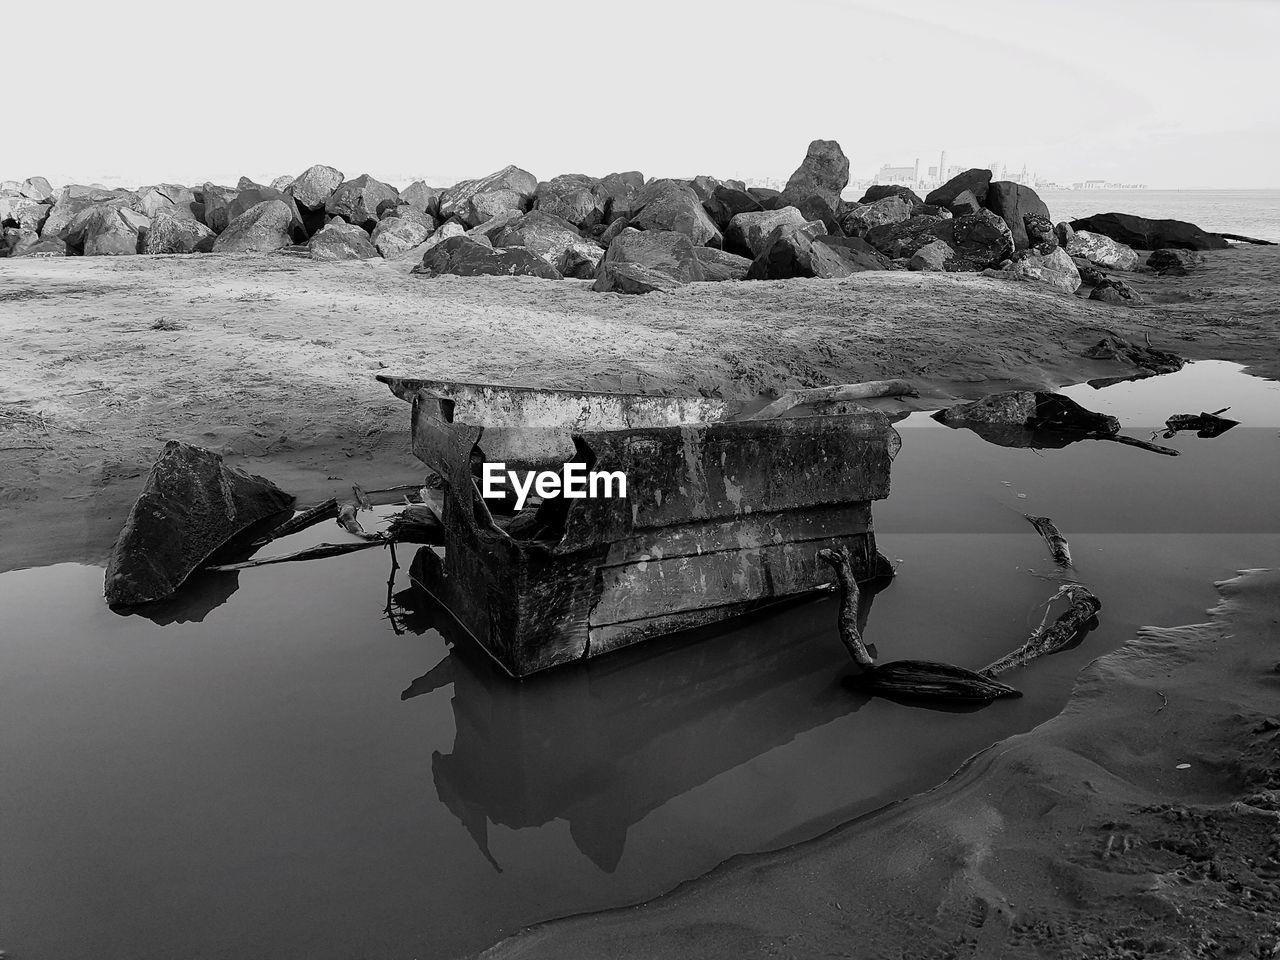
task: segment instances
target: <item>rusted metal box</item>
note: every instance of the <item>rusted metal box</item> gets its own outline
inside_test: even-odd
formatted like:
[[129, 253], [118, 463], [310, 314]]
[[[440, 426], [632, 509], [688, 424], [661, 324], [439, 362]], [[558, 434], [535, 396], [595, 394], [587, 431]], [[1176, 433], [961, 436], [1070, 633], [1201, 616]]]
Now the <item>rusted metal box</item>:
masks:
[[[401, 398], [412, 403], [413, 453], [443, 478], [445, 543], [422, 586], [437, 596], [467, 632], [512, 676], [521, 677], [658, 636], [740, 615], [765, 603], [818, 591], [829, 579], [815, 555], [823, 547], [847, 547], [858, 579], [871, 579], [891, 572], [875, 546], [870, 501], [888, 497], [891, 463], [900, 441], [885, 415], [871, 411], [765, 420], [732, 419], [740, 411], [726, 400], [539, 390], [379, 376]], [[521, 470], [558, 470], [571, 461], [598, 471], [621, 471], [627, 477], [627, 497], [545, 501], [515, 517], [503, 515], [481, 496], [478, 478], [486, 461]], [[549, 522], [525, 523], [531, 510]]]

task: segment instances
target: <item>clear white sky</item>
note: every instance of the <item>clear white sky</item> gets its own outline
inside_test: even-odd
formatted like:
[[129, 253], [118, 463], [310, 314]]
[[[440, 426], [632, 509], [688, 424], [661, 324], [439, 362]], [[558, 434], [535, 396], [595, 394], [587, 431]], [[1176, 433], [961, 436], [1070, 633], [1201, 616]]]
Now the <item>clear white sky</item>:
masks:
[[950, 162], [978, 165], [997, 159], [1061, 182], [1097, 178], [1167, 187], [1280, 187], [1280, 98], [1276, 81], [1280, 4], [1266, 0], [738, 0], [545, 0], [539, 3], [492, 0], [323, 2], [98, 0], [92, 3], [8, 3], [3, 14], [6, 88], [0, 110], [0, 180], [42, 174], [57, 182], [118, 176], [134, 182], [268, 179], [319, 162], [396, 181], [422, 175], [442, 184], [516, 163], [545, 179], [557, 173], [639, 169], [647, 175], [787, 177], [813, 137], [839, 139], [857, 176], [871, 176], [883, 163], [931, 165], [945, 148]]

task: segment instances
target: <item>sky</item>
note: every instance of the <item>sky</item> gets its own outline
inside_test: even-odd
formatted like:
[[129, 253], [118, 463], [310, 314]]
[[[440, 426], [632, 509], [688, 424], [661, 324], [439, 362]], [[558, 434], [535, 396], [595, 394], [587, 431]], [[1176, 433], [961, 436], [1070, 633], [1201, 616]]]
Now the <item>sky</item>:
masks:
[[1280, 107], [1274, 46], [1280, 35], [1280, 2], [1257, 0], [773, 0], [611, 2], [607, 0], [472, 0], [340, 3], [225, 0], [199, 4], [134, 0], [8, 5], [0, 180], [42, 175], [57, 183], [115, 178], [128, 183], [270, 180], [320, 162], [398, 183], [418, 176], [442, 185], [515, 163], [540, 177], [637, 169], [650, 176], [788, 177], [814, 138], [839, 140], [857, 178], [872, 176], [882, 164], [930, 166], [945, 148], [951, 165], [1026, 167], [1057, 183], [1101, 179], [1168, 188], [1280, 188]]

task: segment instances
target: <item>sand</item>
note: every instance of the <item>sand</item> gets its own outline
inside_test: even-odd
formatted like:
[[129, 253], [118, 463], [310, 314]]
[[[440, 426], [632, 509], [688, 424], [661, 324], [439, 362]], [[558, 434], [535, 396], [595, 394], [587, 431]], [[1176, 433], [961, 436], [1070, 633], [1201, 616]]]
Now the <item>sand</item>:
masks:
[[0, 570], [70, 560], [103, 562], [145, 473], [168, 438], [204, 445], [284, 485], [304, 503], [349, 490], [349, 484], [382, 485], [421, 478], [422, 468], [408, 453], [408, 408], [373, 379], [380, 372], [488, 382], [668, 393], [752, 396], [793, 387], [891, 377], [911, 378], [925, 395], [917, 406], [1020, 387], [1047, 387], [1130, 372], [1119, 364], [1085, 360], [1080, 354], [1107, 330], [1194, 358], [1238, 359], [1265, 375], [1280, 375], [1279, 247], [1212, 253], [1202, 271], [1183, 279], [1134, 276], [1134, 283], [1157, 303], [1140, 309], [1106, 306], [1028, 284], [958, 274], [864, 273], [845, 280], [694, 284], [672, 295], [629, 296], [592, 294], [586, 281], [546, 281], [529, 278], [425, 278], [411, 276], [407, 260], [321, 264], [295, 254], [0, 260], [0, 529]]

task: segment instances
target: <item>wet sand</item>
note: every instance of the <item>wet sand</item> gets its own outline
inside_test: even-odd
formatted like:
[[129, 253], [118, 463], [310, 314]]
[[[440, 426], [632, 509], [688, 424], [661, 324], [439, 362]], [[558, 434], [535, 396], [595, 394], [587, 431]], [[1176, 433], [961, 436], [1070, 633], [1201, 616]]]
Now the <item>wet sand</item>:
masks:
[[1015, 736], [978, 755], [948, 782], [931, 791], [776, 854], [737, 858], [709, 875], [643, 906], [549, 923], [485, 951], [486, 960], [549, 958], [760, 957], [1272, 957], [1280, 955], [1280, 684], [1280, 571], [1253, 571], [1218, 585], [1222, 598], [1205, 623], [1173, 628], [1144, 628], [1132, 642], [1084, 669], [1064, 713], [1026, 734]]

